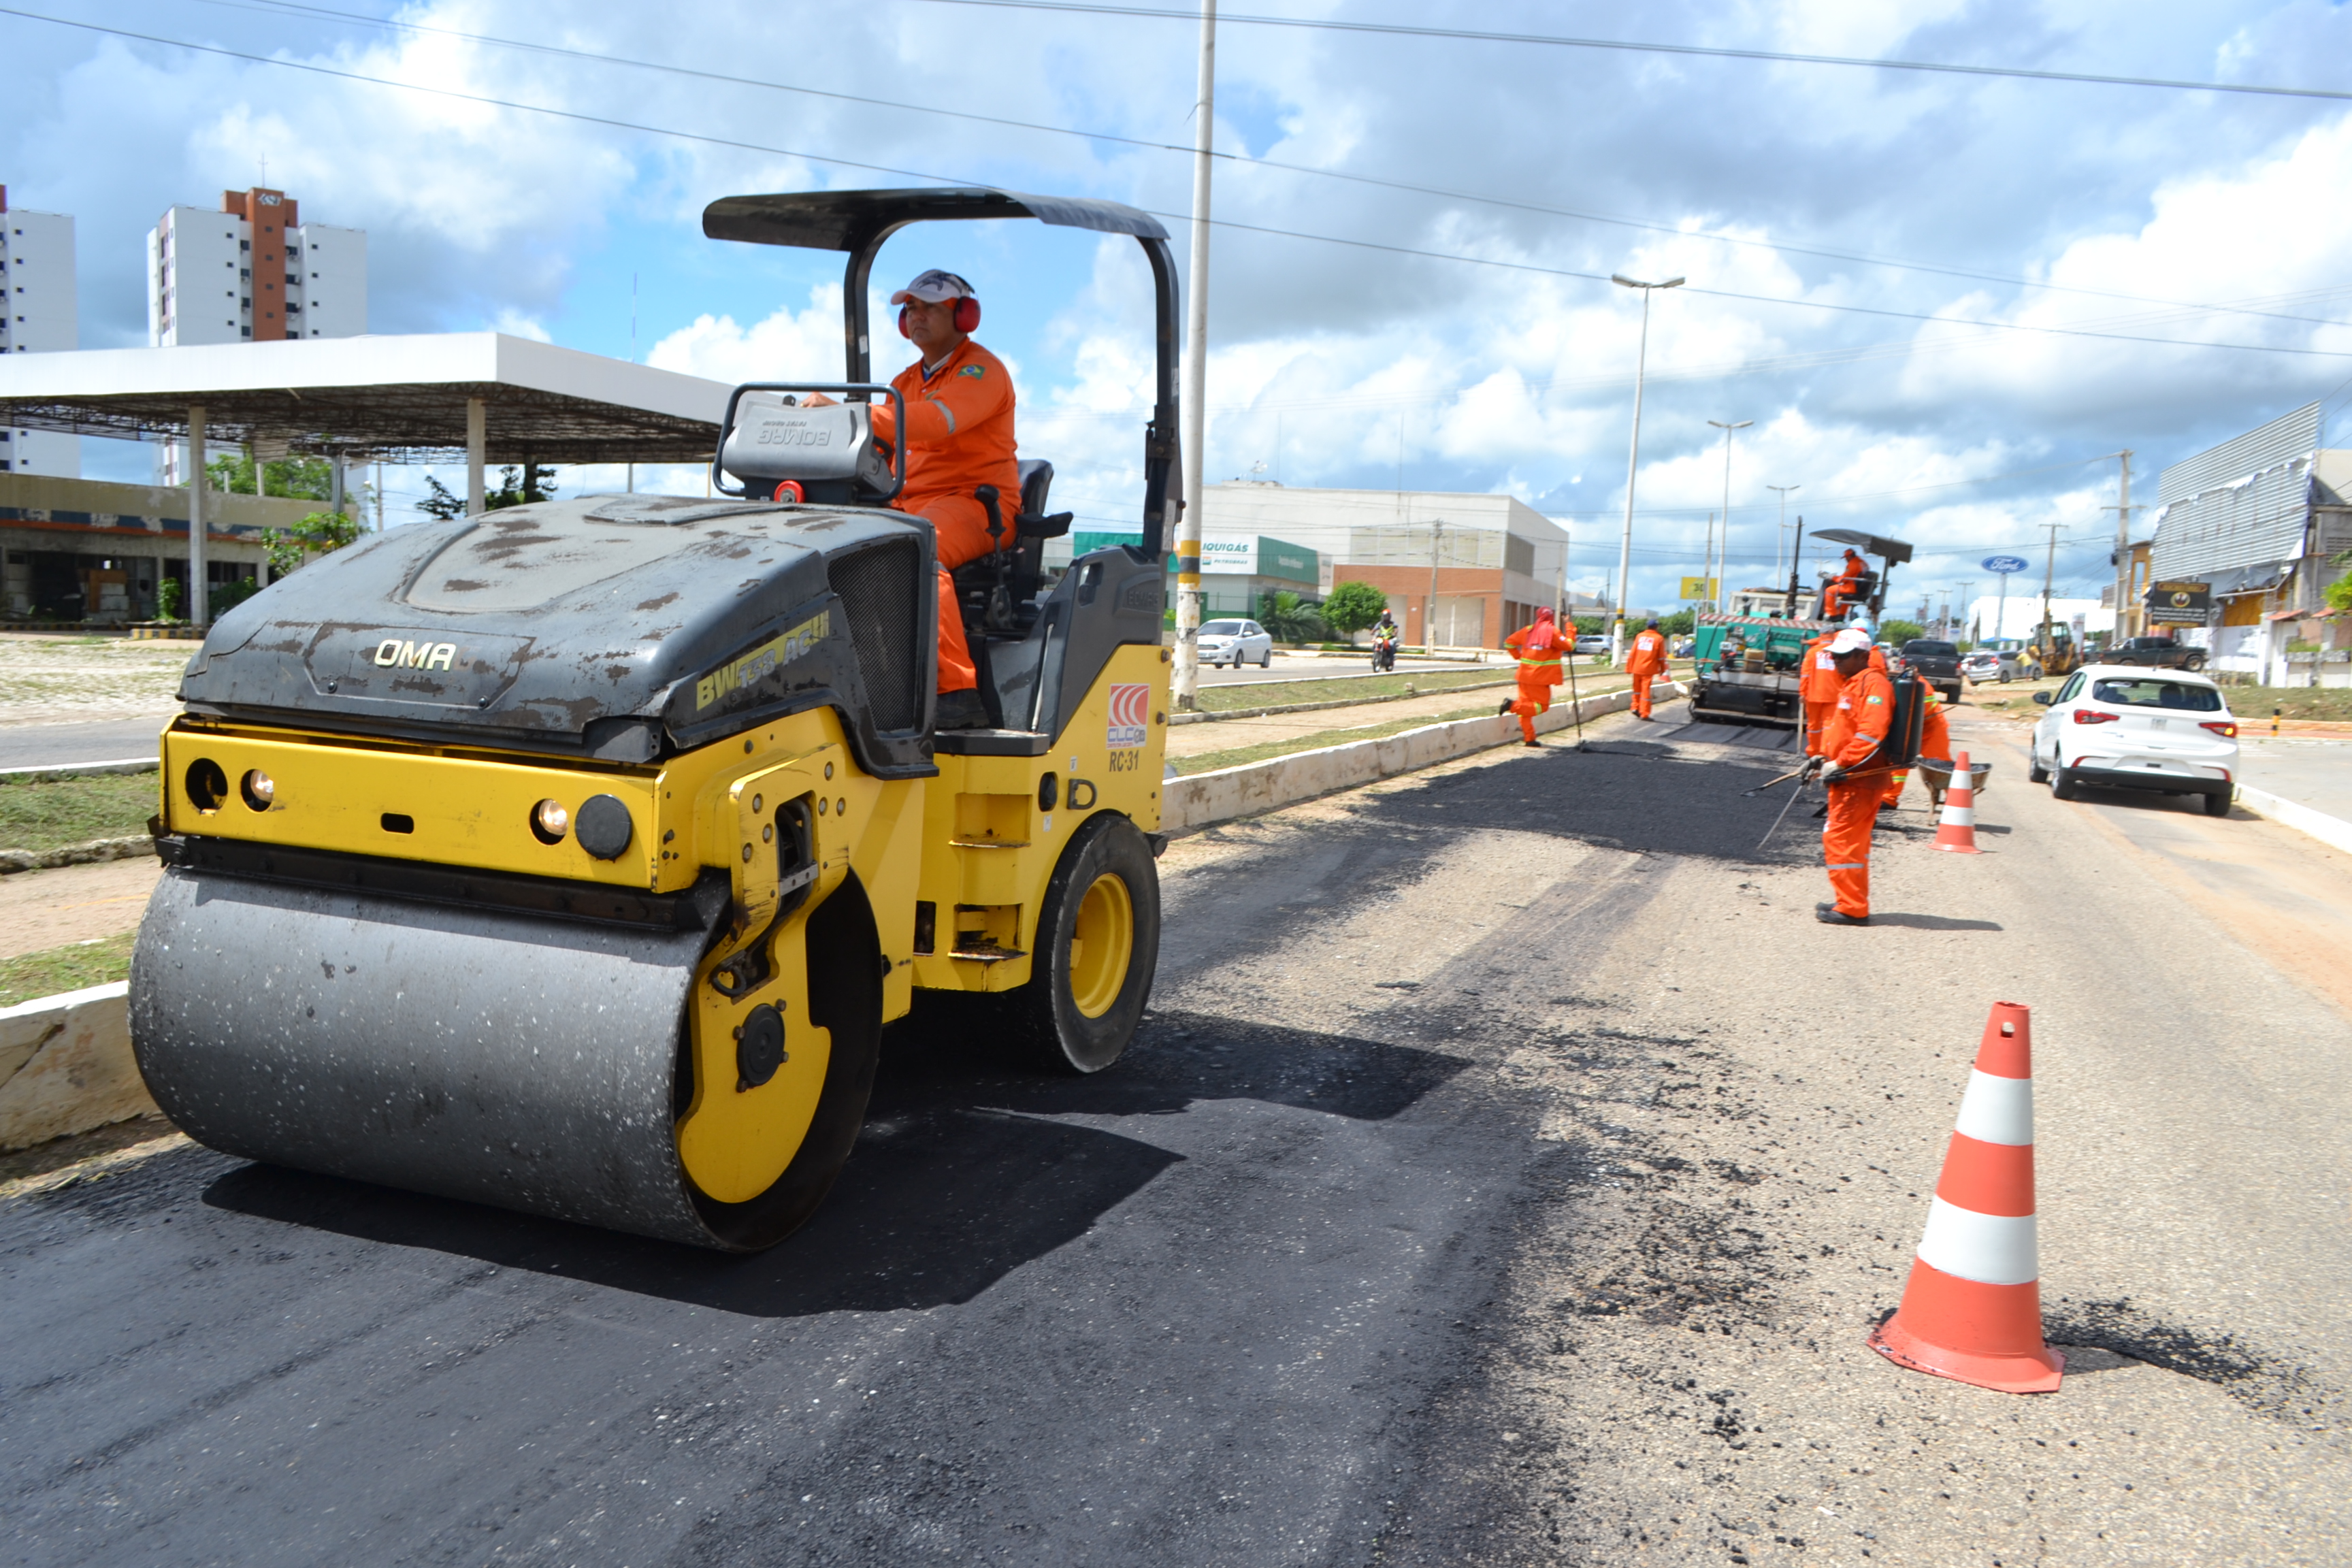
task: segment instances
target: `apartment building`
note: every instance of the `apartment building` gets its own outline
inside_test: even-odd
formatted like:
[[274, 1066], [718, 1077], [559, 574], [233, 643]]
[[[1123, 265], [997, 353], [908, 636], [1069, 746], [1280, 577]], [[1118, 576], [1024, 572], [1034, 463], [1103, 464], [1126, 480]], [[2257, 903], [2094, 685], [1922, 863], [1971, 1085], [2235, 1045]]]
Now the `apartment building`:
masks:
[[224, 194], [219, 211], [186, 205], [170, 207], [148, 237], [150, 343], [157, 347], [357, 336], [367, 332], [366, 232], [300, 221], [298, 201], [280, 191], [255, 188]]
[[[0, 185], [0, 290], [5, 290], [5, 303], [0, 303], [0, 353], [68, 351], [78, 348], [75, 234], [72, 216], [10, 207], [5, 185]], [[28, 473], [55, 478], [78, 478], [80, 472], [80, 441], [77, 436], [0, 426], [0, 473]]]

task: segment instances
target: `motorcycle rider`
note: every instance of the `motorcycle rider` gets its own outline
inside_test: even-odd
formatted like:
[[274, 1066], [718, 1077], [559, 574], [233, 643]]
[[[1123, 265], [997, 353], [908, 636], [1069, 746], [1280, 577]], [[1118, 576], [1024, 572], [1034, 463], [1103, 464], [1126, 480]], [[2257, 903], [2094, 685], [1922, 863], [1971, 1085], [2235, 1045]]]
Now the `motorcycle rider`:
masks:
[[1393, 670], [1395, 651], [1401, 641], [1402, 634], [1390, 609], [1384, 605], [1378, 620], [1370, 629], [1373, 644], [1373, 668], [1377, 670]]

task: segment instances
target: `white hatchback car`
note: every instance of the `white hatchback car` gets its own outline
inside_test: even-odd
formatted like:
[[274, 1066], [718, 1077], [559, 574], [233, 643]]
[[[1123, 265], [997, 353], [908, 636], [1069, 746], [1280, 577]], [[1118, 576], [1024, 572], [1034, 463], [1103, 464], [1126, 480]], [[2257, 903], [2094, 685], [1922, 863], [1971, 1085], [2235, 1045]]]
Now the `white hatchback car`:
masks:
[[2056, 799], [2073, 799], [2082, 785], [2200, 795], [2209, 816], [2227, 816], [2234, 795], [2238, 727], [2218, 686], [2203, 677], [2181, 671], [2113, 665], [2091, 665], [2072, 674], [2055, 692], [2037, 692], [2033, 700], [2051, 709], [2035, 725], [2030, 746], [2030, 779], [2049, 784]]
[[1198, 656], [1201, 662], [1211, 666], [1228, 665], [1237, 668], [1244, 662], [1255, 662], [1262, 668], [1270, 668], [1273, 638], [1255, 621], [1228, 618], [1202, 622], [1198, 632]]

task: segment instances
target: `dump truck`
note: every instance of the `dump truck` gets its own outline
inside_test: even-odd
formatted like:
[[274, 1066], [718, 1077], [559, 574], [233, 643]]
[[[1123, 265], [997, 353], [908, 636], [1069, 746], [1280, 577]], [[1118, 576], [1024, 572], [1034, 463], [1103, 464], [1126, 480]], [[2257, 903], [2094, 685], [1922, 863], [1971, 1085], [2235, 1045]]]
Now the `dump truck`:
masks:
[[[1163, 551], [1177, 500], [1177, 275], [1162, 226], [1126, 205], [973, 188], [730, 196], [704, 214], [711, 238], [846, 252], [844, 380], [746, 385], [729, 398], [707, 499], [633, 494], [580, 497], [382, 532], [301, 569], [220, 617], [189, 663], [163, 745], [156, 844], [165, 866], [133, 953], [130, 1014], [138, 1064], [161, 1107], [190, 1136], [228, 1154], [730, 1252], [773, 1246], [819, 1206], [861, 1130], [884, 1027], [925, 1000], [960, 1042], [1004, 1041], [1055, 1069], [1087, 1074], [1116, 1061], [1133, 1037], [1153, 982], [1160, 917], [1156, 873], [1170, 665], [1161, 643]], [[991, 725], [941, 732], [933, 723], [939, 586], [929, 523], [892, 509], [907, 459], [875, 440], [867, 287], [883, 240], [912, 222], [1018, 218], [1135, 238], [1154, 279], [1158, 355], [1144, 445], [1140, 542], [1083, 554], [1049, 587], [1041, 554], [1070, 514], [1048, 514], [1051, 467], [1024, 460], [1020, 498], [990, 495], [1004, 547], [958, 572], [954, 586]]]

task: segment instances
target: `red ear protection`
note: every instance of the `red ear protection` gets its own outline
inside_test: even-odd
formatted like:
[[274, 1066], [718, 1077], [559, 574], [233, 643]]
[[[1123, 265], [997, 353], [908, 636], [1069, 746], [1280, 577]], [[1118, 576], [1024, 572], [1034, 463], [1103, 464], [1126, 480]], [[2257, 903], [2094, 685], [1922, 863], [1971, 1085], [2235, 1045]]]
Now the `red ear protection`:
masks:
[[[951, 324], [957, 331], [967, 335], [975, 331], [981, 321], [981, 308], [978, 300], [964, 295], [955, 300]], [[909, 336], [907, 320], [907, 307], [901, 306], [898, 317], [898, 330], [902, 337]]]

